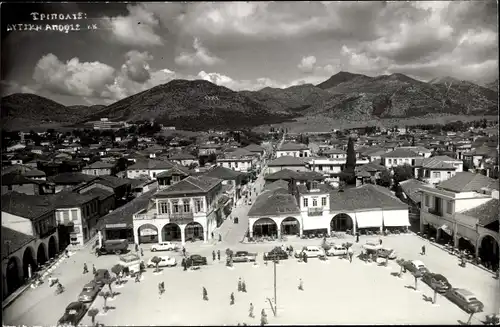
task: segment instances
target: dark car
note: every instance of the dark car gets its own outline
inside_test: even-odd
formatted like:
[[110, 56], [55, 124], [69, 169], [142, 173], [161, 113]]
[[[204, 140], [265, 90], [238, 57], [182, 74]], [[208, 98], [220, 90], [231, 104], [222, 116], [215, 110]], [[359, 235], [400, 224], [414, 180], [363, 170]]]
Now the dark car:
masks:
[[95, 281], [91, 281], [84, 286], [78, 298], [79, 301], [84, 303], [88, 303], [93, 301], [97, 296], [101, 288]]
[[280, 247], [275, 247], [275, 248], [270, 251], [270, 252], [264, 254], [264, 260], [268, 261], [271, 260], [284, 260], [288, 259], [288, 254]]
[[429, 272], [423, 274], [422, 278], [423, 282], [430, 286], [433, 290], [435, 290], [439, 293], [445, 293], [449, 290], [451, 289], [451, 285], [446, 278], [442, 275]]
[[194, 254], [187, 259], [187, 265], [188, 267], [195, 266], [207, 265], [207, 258], [200, 255]]
[[469, 313], [474, 312], [483, 312], [484, 306], [482, 302], [478, 300], [476, 296], [471, 292], [465, 289], [452, 288], [446, 293], [446, 297], [452, 302], [459, 306], [463, 310]]
[[110, 278], [110, 274], [108, 270], [106, 269], [98, 269], [94, 277], [94, 280], [97, 285], [102, 288], [105, 284], [105, 280]]
[[87, 310], [87, 306], [83, 303], [79, 302], [71, 302], [66, 308], [64, 315], [60, 318], [58, 322], [58, 326], [77, 326], [85, 314]]
[[121, 240], [107, 240], [103, 242], [102, 247], [96, 249], [96, 253], [99, 255], [114, 254], [122, 254], [127, 252], [128, 248], [128, 242], [125, 238]]
[[248, 251], [237, 251], [233, 257], [233, 262], [254, 262], [256, 259], [256, 254], [247, 252]]

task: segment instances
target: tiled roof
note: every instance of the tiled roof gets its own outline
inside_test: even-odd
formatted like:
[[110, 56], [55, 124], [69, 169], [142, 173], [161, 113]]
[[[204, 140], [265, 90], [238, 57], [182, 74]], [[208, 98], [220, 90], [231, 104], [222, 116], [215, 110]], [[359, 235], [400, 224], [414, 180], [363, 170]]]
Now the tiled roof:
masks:
[[421, 157], [419, 154], [412, 150], [398, 148], [393, 151], [384, 154], [380, 157], [397, 158], [414, 158]]
[[239, 148], [231, 152], [228, 152], [224, 154], [224, 158], [229, 159], [238, 159], [248, 157], [250, 157], [254, 155], [254, 153], [247, 150], [243, 148]]
[[9, 173], [13, 172], [24, 173], [28, 171], [32, 170], [32, 168], [28, 166], [24, 165], [17, 164], [15, 165], [7, 166], [2, 167], [2, 168], [1, 172], [2, 176]]
[[287, 189], [288, 189], [289, 182], [284, 180], [280, 180], [282, 179], [278, 180], [266, 185], [263, 189], [268, 190], [272, 191], [280, 188]]
[[292, 151], [307, 150], [308, 148], [307, 146], [301, 143], [285, 143], [277, 150], [280, 151]]
[[305, 166], [305, 162], [304, 162], [303, 158], [290, 156], [282, 156], [276, 159], [275, 159], [268, 163], [269, 168], [270, 167], [277, 166]]
[[93, 193], [89, 191], [82, 194], [70, 191], [65, 190], [55, 194], [56, 195], [45, 195], [49, 201], [53, 204], [55, 208], [60, 208], [77, 207], [86, 203], [100, 196], [96, 193]]
[[436, 185], [440, 188], [448, 190], [455, 192], [466, 192], [477, 191], [484, 187], [491, 188], [498, 190], [499, 188], [499, 183], [498, 181], [480, 174], [476, 174], [469, 172], [458, 172], [452, 177]]
[[412, 201], [416, 203], [420, 203], [421, 201], [421, 196], [420, 187], [425, 185], [427, 184], [423, 182], [416, 179], [411, 179], [404, 181], [400, 182], [400, 185], [407, 197], [409, 197]]
[[409, 207], [391, 194], [389, 196], [388, 190], [382, 190], [384, 188], [369, 184], [366, 184], [356, 188], [347, 189], [342, 192], [338, 191], [330, 193], [330, 211], [355, 211], [359, 209], [397, 209], [395, 208], [404, 209]]
[[432, 151], [422, 146], [403, 146], [399, 149], [411, 150], [417, 153], [432, 153]]
[[453, 170], [457, 168], [450, 162], [462, 162], [451, 158], [447, 156], [437, 156], [435, 157], [426, 158], [420, 159], [416, 159], [415, 162], [415, 166], [420, 166], [424, 168], [435, 169], [442, 169]]
[[221, 166], [217, 166], [212, 169], [208, 171], [203, 175], [207, 176], [212, 177], [224, 180], [235, 180], [241, 177], [243, 174], [239, 172], [233, 171], [235, 170], [229, 169]]
[[127, 170], [152, 170], [169, 169], [173, 167], [175, 165], [172, 163], [167, 161], [155, 160], [137, 160], [137, 162], [133, 165], [127, 168]]
[[83, 168], [86, 169], [110, 169], [116, 166], [116, 163], [113, 163], [101, 161], [97, 161]]
[[174, 175], [181, 175], [188, 176], [191, 174], [190, 173], [189, 169], [179, 165], [176, 165], [170, 169], [160, 173], [156, 175], [157, 178], [170, 177]]
[[98, 197], [100, 201], [102, 201], [112, 196], [114, 196], [114, 193], [104, 189], [96, 187], [93, 188], [81, 194], [83, 194], [91, 196], [92, 198], [97, 197]]
[[287, 169], [283, 169], [275, 173], [269, 175], [265, 177], [265, 180], [270, 180], [268, 181], [275, 180], [289, 180], [293, 179], [302, 181], [313, 180], [324, 180], [325, 178], [323, 175], [317, 172], [309, 171], [298, 172]]
[[124, 185], [131, 184], [131, 182], [129, 179], [117, 177], [115, 176], [100, 176], [96, 178], [96, 183], [111, 187], [112, 188], [117, 188]]
[[172, 160], [197, 160], [197, 158], [191, 154], [187, 153], [177, 153], [170, 156], [171, 161]]
[[[2, 260], [7, 257], [12, 253], [20, 249], [25, 245], [36, 239], [36, 237], [28, 235], [6, 227], [2, 226], [1, 229], [1, 244], [2, 244], [1, 248]], [[7, 247], [6, 242], [10, 243]]]
[[190, 176], [171, 186], [167, 189], [161, 191], [157, 193], [158, 196], [167, 195], [174, 195], [194, 193], [206, 193], [221, 182], [223, 180], [216, 178], [201, 175], [197, 176]]
[[10, 192], [1, 196], [1, 200], [2, 212], [6, 212], [15, 215], [29, 219], [35, 219], [46, 214], [54, 210], [51, 202], [45, 196], [29, 195], [23, 194], [16, 192]]
[[472, 209], [460, 213], [469, 216], [474, 217], [479, 219], [479, 225], [485, 226], [499, 220], [499, 204], [500, 204], [498, 199], [493, 199], [485, 203]]
[[279, 189], [265, 191], [260, 195], [257, 198], [254, 204], [249, 211], [248, 214], [249, 217], [259, 217], [273, 215], [286, 215], [299, 214], [300, 212], [298, 205], [294, 196], [288, 193], [288, 189], [284, 188], [277, 188]]
[[26, 171], [24, 174], [24, 176], [29, 177], [42, 177], [46, 176], [46, 173], [37, 169], [31, 169], [33, 170]]
[[377, 147], [371, 147], [361, 152], [361, 155], [366, 156], [380, 156], [386, 153], [387, 152], [385, 149]]
[[343, 150], [335, 148], [331, 148], [333, 149], [330, 149], [323, 151], [323, 154], [345, 154], [347, 153]]
[[2, 185], [10, 185], [31, 184], [37, 184], [44, 183], [44, 181], [39, 181], [28, 178], [20, 174], [15, 172], [11, 172], [2, 176], [1, 181]]
[[300, 194], [315, 194], [313, 193], [319, 194], [323, 194], [332, 192], [334, 190], [330, 185], [326, 184], [318, 184], [316, 188], [317, 189], [320, 191], [316, 192], [312, 192], [308, 189], [306, 185], [299, 185], [298, 184], [297, 189]]
[[79, 184], [83, 182], [87, 182], [92, 180], [96, 177], [84, 174], [77, 172], [65, 172], [67, 173], [62, 173], [48, 178], [48, 180], [56, 184], [65, 185]]
[[377, 160], [376, 160], [360, 166], [356, 167], [356, 171], [361, 172], [378, 172], [382, 171], [386, 169], [386, 168], [378, 163], [381, 161]]
[[245, 149], [251, 152], [264, 152], [264, 148], [259, 145], [255, 144], [251, 144], [247, 146], [243, 149]]

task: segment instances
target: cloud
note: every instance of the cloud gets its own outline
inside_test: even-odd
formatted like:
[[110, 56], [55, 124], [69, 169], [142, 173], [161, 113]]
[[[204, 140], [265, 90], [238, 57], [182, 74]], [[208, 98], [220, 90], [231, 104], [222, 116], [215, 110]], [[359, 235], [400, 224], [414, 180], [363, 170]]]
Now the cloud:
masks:
[[303, 72], [306, 73], [311, 73], [314, 69], [314, 67], [316, 63], [316, 57], [314, 56], [306, 56], [308, 57], [303, 57], [301, 61], [297, 67]]
[[122, 72], [131, 80], [139, 83], [143, 83], [150, 79], [150, 68], [148, 62], [154, 58], [147, 52], [141, 52], [134, 50], [127, 52], [126, 57], [127, 59], [125, 63], [122, 67]]
[[196, 77], [187, 79], [201, 79], [209, 81], [220, 86], [223, 86], [235, 91], [244, 90], [248, 90], [252, 91], [259, 90], [266, 87], [283, 87], [284, 85], [276, 81], [269, 78], [264, 77], [253, 80], [236, 80], [228, 76], [215, 72], [207, 73], [204, 71], [200, 71]]
[[222, 60], [216, 56], [211, 54], [205, 47], [203, 47], [199, 39], [194, 37], [193, 46], [195, 51], [190, 53], [188, 52], [181, 52], [175, 59], [176, 63], [181, 66], [195, 66], [204, 65], [211, 66], [216, 64], [222, 62]]
[[22, 85], [15, 81], [7, 81], [4, 80], [0, 81], [0, 88], [1, 92], [0, 96], [6, 96], [15, 93], [26, 93], [37, 94], [38, 88], [36, 85], [29, 86], [27, 85]]
[[50, 53], [42, 57], [36, 65], [33, 75], [33, 79], [44, 88], [53, 92], [68, 95], [83, 96], [90, 97], [99, 94], [99, 90], [103, 90], [104, 86], [113, 81], [113, 77], [115, 72], [115, 68], [99, 62], [80, 62], [78, 58], [73, 58], [65, 63], [61, 62], [55, 54]]
[[129, 12], [128, 16], [104, 17], [104, 22], [111, 31], [111, 36], [113, 40], [125, 45], [143, 47], [164, 45], [162, 39], [155, 31], [159, 26], [159, 21], [155, 17], [153, 13], [145, 10], [143, 6], [139, 5], [138, 6], [128, 5], [127, 8]]

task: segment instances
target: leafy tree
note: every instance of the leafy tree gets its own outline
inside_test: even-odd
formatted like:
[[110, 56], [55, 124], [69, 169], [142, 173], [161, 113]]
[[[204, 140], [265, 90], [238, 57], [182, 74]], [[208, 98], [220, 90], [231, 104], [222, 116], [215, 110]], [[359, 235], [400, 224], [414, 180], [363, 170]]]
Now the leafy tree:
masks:
[[345, 167], [346, 178], [345, 181], [349, 184], [354, 184], [355, 182], [355, 174], [356, 158], [356, 154], [354, 148], [354, 141], [350, 136], [348, 140], [347, 151], [347, 157]]
[[414, 286], [415, 290], [417, 290], [418, 284], [418, 279], [422, 277], [422, 272], [421, 274], [420, 270], [415, 270], [412, 274], [414, 277]]
[[99, 312], [100, 311], [96, 308], [91, 308], [87, 313], [90, 318], [91, 316], [92, 321], [92, 325], [95, 325], [95, 318], [96, 316]]
[[155, 272], [159, 272], [159, 263], [161, 262], [161, 258], [157, 256], [155, 256], [151, 259], [151, 263], [152, 262], [156, 265], [155, 270]]
[[386, 169], [381, 172], [380, 177], [377, 182], [378, 184], [379, 185], [385, 187], [390, 187], [392, 183], [392, 177], [390, 173], [387, 169]]
[[208, 155], [207, 162], [214, 163], [216, 162], [217, 158], [216, 154], [212, 153]]
[[108, 311], [107, 300], [111, 295], [110, 292], [106, 292], [102, 291], [99, 294], [99, 296], [103, 297], [104, 301], [104, 304], [103, 308], [104, 312], [106, 312]]
[[406, 164], [403, 164], [405, 165], [395, 167], [393, 168], [394, 174], [394, 179], [395, 183], [399, 183], [406, 180], [413, 178], [413, 169], [410, 165]]
[[108, 287], [110, 291], [109, 292], [110, 296], [113, 297], [114, 295], [114, 293], [112, 289], [112, 283], [116, 281], [116, 278], [114, 277], [109, 277], [111, 278], [107, 278], [103, 280], [104, 284], [108, 285]]
[[127, 148], [129, 149], [134, 148], [138, 145], [138, 138], [134, 136], [127, 144]]
[[122, 273], [124, 268], [123, 266], [119, 264], [115, 264], [111, 269], [111, 270], [116, 276], [117, 281], [116, 282], [117, 284], [121, 284], [120, 274]]

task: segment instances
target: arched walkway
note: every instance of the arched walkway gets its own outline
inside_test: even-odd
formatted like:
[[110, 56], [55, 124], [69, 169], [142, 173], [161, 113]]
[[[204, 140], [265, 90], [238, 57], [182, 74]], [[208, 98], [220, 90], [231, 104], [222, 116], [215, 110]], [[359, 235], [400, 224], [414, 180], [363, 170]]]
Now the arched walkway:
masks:
[[278, 227], [275, 221], [270, 218], [260, 218], [254, 223], [253, 228], [253, 235], [254, 237], [263, 236], [276, 236], [277, 238]]
[[185, 241], [203, 240], [203, 234], [204, 232], [203, 227], [200, 223], [196, 222], [191, 222], [186, 225], [185, 232]]
[[458, 241], [458, 246], [459, 250], [465, 250], [472, 254], [476, 253], [475, 252], [475, 246], [467, 239], [463, 237], [460, 237]]
[[299, 235], [300, 233], [300, 224], [297, 218], [293, 217], [287, 217], [282, 221], [281, 226], [281, 231], [283, 235]]
[[139, 243], [141, 244], [148, 243], [158, 243], [158, 228], [155, 226], [151, 224], [144, 224], [138, 228]]
[[39, 244], [37, 252], [37, 264], [40, 266], [44, 265], [47, 261], [46, 251], [45, 249], [45, 245], [43, 242]]
[[330, 224], [331, 231], [332, 231], [344, 232], [348, 230], [353, 230], [353, 220], [349, 215], [344, 213], [341, 213], [334, 216], [331, 221]]
[[27, 247], [24, 252], [23, 257], [23, 279], [27, 279], [30, 277], [29, 274], [29, 269], [31, 266], [31, 274], [33, 274], [37, 269], [36, 263], [34, 259], [34, 251], [31, 247]]
[[499, 245], [497, 241], [493, 237], [489, 235], [485, 235], [482, 239], [480, 245], [479, 252], [479, 256], [485, 267], [490, 269], [497, 270], [499, 263]]
[[54, 236], [51, 236], [48, 243], [48, 249], [49, 259], [54, 258], [57, 254], [57, 248], [56, 241]]
[[167, 223], [162, 229], [162, 237], [163, 241], [181, 241], [181, 231], [180, 226], [174, 223]]
[[9, 260], [7, 266], [6, 272], [6, 276], [8, 292], [9, 296], [11, 294], [21, 286], [22, 282], [22, 280], [20, 274], [21, 263], [20, 259], [16, 256], [12, 256]]

